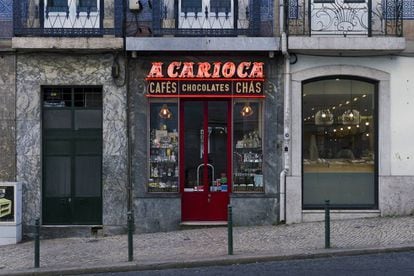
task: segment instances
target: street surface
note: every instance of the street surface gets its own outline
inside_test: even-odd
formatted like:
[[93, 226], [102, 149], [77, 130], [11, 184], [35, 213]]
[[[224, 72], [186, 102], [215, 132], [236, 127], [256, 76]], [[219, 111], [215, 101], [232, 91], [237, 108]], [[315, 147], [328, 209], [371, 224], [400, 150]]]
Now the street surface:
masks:
[[169, 276], [218, 275], [241, 275], [245, 276], [250, 275], [302, 275], [306, 276], [315, 275], [336, 275], [334, 276], [357, 275], [414, 275], [414, 251], [410, 252], [394, 253], [387, 253], [368, 255], [353, 256], [298, 260], [282, 261], [262, 263], [222, 266], [181, 269], [175, 269], [133, 272], [98, 274], [93, 274], [96, 276], [111, 276], [115, 275], [126, 276], [138, 275], [143, 276]]

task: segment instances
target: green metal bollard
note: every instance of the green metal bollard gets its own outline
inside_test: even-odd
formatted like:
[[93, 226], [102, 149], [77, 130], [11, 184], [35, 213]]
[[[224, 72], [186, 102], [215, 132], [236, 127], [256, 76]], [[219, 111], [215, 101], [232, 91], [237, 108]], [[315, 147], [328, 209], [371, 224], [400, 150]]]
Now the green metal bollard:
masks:
[[228, 208], [228, 253], [229, 255], [233, 255], [233, 230], [232, 211], [232, 207], [229, 203]]
[[134, 223], [133, 212], [128, 212], [127, 215], [128, 233], [128, 260], [129, 262], [133, 261], [133, 239]]
[[331, 201], [327, 200], [325, 202], [325, 248], [330, 248], [330, 202]]
[[35, 224], [34, 243], [34, 266], [35, 268], [39, 268], [40, 264], [40, 219], [38, 218], [36, 219], [35, 220]]

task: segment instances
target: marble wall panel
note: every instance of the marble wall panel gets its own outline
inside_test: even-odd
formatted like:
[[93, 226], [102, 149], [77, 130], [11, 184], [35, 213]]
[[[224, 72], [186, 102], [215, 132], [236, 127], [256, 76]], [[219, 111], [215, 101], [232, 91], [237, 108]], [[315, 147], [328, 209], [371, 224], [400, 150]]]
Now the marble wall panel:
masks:
[[15, 138], [15, 120], [0, 120], [0, 176], [0, 180], [7, 181], [15, 181], [15, 170], [16, 154], [15, 147], [16, 143]]
[[126, 156], [115, 156], [103, 155], [103, 166], [102, 170], [103, 172], [102, 178], [103, 202], [103, 225], [122, 225], [126, 223], [127, 205], [127, 160]]
[[117, 120], [125, 122], [126, 120], [126, 112], [124, 112], [126, 105], [126, 93], [125, 89], [116, 87], [105, 87], [103, 88], [103, 92], [105, 96], [103, 100], [103, 111], [104, 121], [113, 120]]
[[231, 202], [233, 214], [233, 221], [234, 225], [238, 226], [243, 225], [270, 225], [277, 224], [278, 220], [278, 198], [262, 198], [232, 197]]
[[41, 124], [39, 120], [17, 120], [16, 124], [17, 144], [16, 150], [18, 155], [24, 155], [30, 156], [35, 155], [37, 156], [41, 154], [41, 133], [40, 124]]
[[[108, 54], [91, 55], [43, 53], [19, 55], [17, 59], [17, 101], [16, 115], [18, 119], [17, 127], [18, 179], [28, 183], [24, 193], [24, 223], [32, 224], [35, 218], [40, 215], [41, 189], [41, 101], [40, 97], [42, 86], [55, 85], [98, 85], [103, 87], [103, 173], [103, 198], [104, 202], [103, 211], [103, 221], [112, 225], [123, 222], [123, 217], [118, 218], [119, 212], [123, 213], [126, 193], [125, 189], [126, 181], [126, 175], [125, 171], [126, 165], [127, 140], [126, 135], [126, 88], [115, 82], [111, 75], [111, 67], [114, 61], [114, 55]], [[121, 58], [119, 66], [123, 67]]]
[[7, 181], [15, 181], [16, 167], [16, 148], [15, 121], [16, 114], [15, 111], [15, 55], [0, 55], [0, 134], [0, 180]]
[[136, 198], [134, 202], [135, 220], [136, 232], [153, 232], [168, 231], [177, 230], [181, 221], [181, 200], [178, 196], [177, 198]]
[[39, 165], [41, 159], [39, 155], [17, 155], [17, 181], [23, 182], [23, 210], [22, 208], [23, 216], [23, 224], [28, 225], [33, 225], [36, 218], [41, 218], [41, 169]]
[[124, 121], [115, 120], [113, 121], [105, 120], [103, 123], [103, 142], [104, 140], [103, 149], [103, 155], [113, 156], [116, 155], [121, 155], [125, 156], [126, 154], [127, 143], [126, 130], [126, 122]]
[[0, 76], [0, 119], [15, 119], [15, 55], [0, 55], [0, 69], [1, 67]]

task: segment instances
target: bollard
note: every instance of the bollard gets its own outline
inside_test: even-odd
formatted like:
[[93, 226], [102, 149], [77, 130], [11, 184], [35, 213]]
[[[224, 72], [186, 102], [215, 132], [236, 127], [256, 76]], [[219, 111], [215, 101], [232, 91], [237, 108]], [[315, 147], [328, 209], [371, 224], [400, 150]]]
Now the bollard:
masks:
[[133, 212], [129, 211], [127, 214], [128, 233], [128, 261], [133, 261], [133, 239], [134, 223]]
[[331, 201], [327, 200], [325, 202], [325, 248], [330, 248], [330, 202]]
[[233, 255], [233, 225], [232, 216], [232, 207], [229, 203], [228, 208], [228, 255]]
[[34, 245], [34, 266], [35, 268], [39, 268], [40, 264], [40, 219], [38, 218], [36, 218], [35, 222]]

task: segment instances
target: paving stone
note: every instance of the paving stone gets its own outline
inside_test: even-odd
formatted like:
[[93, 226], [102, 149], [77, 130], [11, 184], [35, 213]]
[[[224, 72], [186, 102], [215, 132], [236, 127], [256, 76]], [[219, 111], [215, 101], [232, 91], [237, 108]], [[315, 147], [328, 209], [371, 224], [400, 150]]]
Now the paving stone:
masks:
[[[134, 262], [143, 264], [156, 263], [177, 262], [227, 257], [227, 228], [208, 228], [134, 235]], [[296, 254], [308, 254], [324, 248], [324, 222], [311, 222], [289, 225], [246, 227], [234, 227], [234, 255], [239, 256], [280, 256]], [[54, 268], [98, 266], [105, 266], [113, 264], [126, 263], [128, 256], [127, 235], [92, 238], [72, 238], [41, 240], [40, 257], [40, 267]], [[414, 216], [406, 217], [391, 217], [333, 221], [331, 225], [331, 242], [332, 248], [345, 250], [378, 247], [386, 247], [401, 246], [407, 244], [414, 244]], [[11, 271], [22, 271], [33, 268], [34, 260], [33, 240], [15, 245], [0, 246], [0, 274], [6, 274]]]

